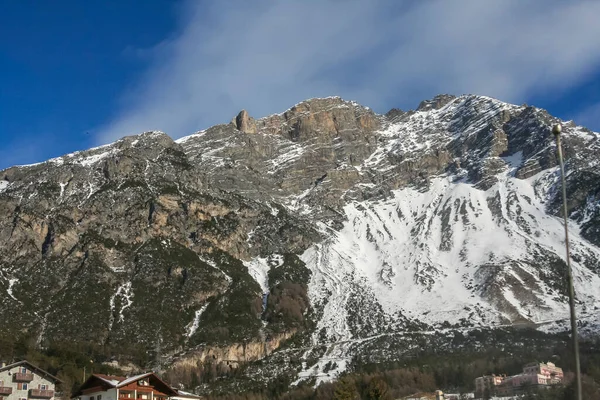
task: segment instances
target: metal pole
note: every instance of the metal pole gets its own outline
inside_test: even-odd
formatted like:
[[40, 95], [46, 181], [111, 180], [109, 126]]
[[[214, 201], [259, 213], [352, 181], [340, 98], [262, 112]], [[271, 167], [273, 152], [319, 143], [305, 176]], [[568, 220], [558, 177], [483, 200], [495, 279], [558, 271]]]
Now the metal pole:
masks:
[[578, 338], [575, 304], [575, 296], [574, 292], [572, 270], [570, 262], [570, 254], [568, 232], [568, 216], [564, 165], [562, 151], [561, 136], [562, 128], [560, 124], [556, 124], [552, 130], [556, 140], [557, 150], [561, 175], [563, 212], [565, 235], [566, 258], [567, 264], [569, 300], [571, 325], [572, 337], [575, 356], [575, 361], [577, 388], [577, 399], [582, 400], [582, 386], [580, 366]]

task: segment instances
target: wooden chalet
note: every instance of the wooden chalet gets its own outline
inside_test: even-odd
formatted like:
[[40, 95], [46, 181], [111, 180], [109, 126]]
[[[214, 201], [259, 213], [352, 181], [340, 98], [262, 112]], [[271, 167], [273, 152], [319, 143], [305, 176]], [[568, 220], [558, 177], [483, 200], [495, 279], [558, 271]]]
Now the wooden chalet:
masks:
[[167, 400], [178, 395], [178, 391], [162, 380], [154, 373], [150, 372], [130, 377], [122, 377], [97, 374], [92, 374], [72, 397], [81, 400]]

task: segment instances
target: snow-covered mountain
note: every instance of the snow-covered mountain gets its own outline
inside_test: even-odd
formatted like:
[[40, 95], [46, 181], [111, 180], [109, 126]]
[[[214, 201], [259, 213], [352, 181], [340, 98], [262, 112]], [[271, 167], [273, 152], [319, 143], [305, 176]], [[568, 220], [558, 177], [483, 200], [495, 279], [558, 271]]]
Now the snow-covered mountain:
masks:
[[159, 364], [187, 365], [206, 358], [234, 364], [262, 359], [286, 360], [288, 356], [301, 360], [293, 369], [298, 380], [335, 377], [355, 357], [385, 347], [384, 338], [516, 326], [530, 326], [549, 333], [564, 329], [568, 314], [565, 278], [564, 232], [559, 212], [559, 179], [551, 126], [562, 122], [567, 167], [572, 261], [578, 310], [584, 334], [592, 334], [600, 318], [600, 135], [534, 107], [510, 105], [484, 96], [441, 96], [422, 102], [416, 111], [392, 110], [384, 115], [338, 97], [306, 100], [282, 113], [255, 120], [243, 111], [229, 124], [215, 126], [175, 141], [159, 131], [126, 137], [110, 145], [60, 157], [35, 165], [13, 167], [0, 172], [0, 283], [0, 316], [11, 323], [0, 326], [0, 335], [14, 337], [29, 329], [40, 343], [56, 340], [92, 340], [111, 346], [142, 345]]

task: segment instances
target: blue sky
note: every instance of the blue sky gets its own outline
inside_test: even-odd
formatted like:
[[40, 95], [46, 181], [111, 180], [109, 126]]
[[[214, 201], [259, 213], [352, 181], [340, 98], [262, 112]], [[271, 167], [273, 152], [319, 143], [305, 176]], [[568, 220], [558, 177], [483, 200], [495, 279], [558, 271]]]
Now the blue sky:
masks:
[[409, 109], [439, 93], [477, 93], [518, 104], [527, 103], [548, 109], [552, 114], [600, 130], [600, 1], [592, 0], [464, 0], [453, 2], [442, 0], [316, 0], [292, 1], [258, 0], [205, 1], [201, 0], [61, 0], [55, 1], [11, 0], [0, 3], [2, 22], [0, 26], [0, 167], [37, 162], [149, 130], [163, 130], [175, 138], [230, 120], [241, 108], [258, 117], [281, 111], [306, 98], [334, 95], [357, 101], [383, 113], [393, 107]]

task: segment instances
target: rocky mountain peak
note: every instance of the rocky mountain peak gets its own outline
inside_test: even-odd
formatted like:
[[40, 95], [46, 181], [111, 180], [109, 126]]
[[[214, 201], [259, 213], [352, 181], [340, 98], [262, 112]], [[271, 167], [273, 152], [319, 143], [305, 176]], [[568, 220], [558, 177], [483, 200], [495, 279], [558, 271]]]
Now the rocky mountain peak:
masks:
[[441, 108], [450, 102], [457, 98], [456, 96], [447, 94], [439, 94], [441, 95], [436, 95], [433, 99], [429, 100], [425, 100], [420, 103], [416, 111], [421, 111], [436, 110]]
[[376, 131], [381, 125], [380, 118], [370, 109], [352, 101], [346, 101], [339, 97], [329, 97], [327, 98], [314, 98], [299, 103], [282, 113], [263, 118], [257, 121], [258, 130], [267, 133], [279, 134], [290, 139], [295, 142], [302, 142], [313, 139], [318, 140], [329, 141], [344, 131], [359, 131], [365, 134]]
[[407, 112], [397, 108], [391, 108], [385, 115], [386, 118], [391, 122], [395, 122], [400, 119], [400, 118], [406, 114], [406, 113]]

